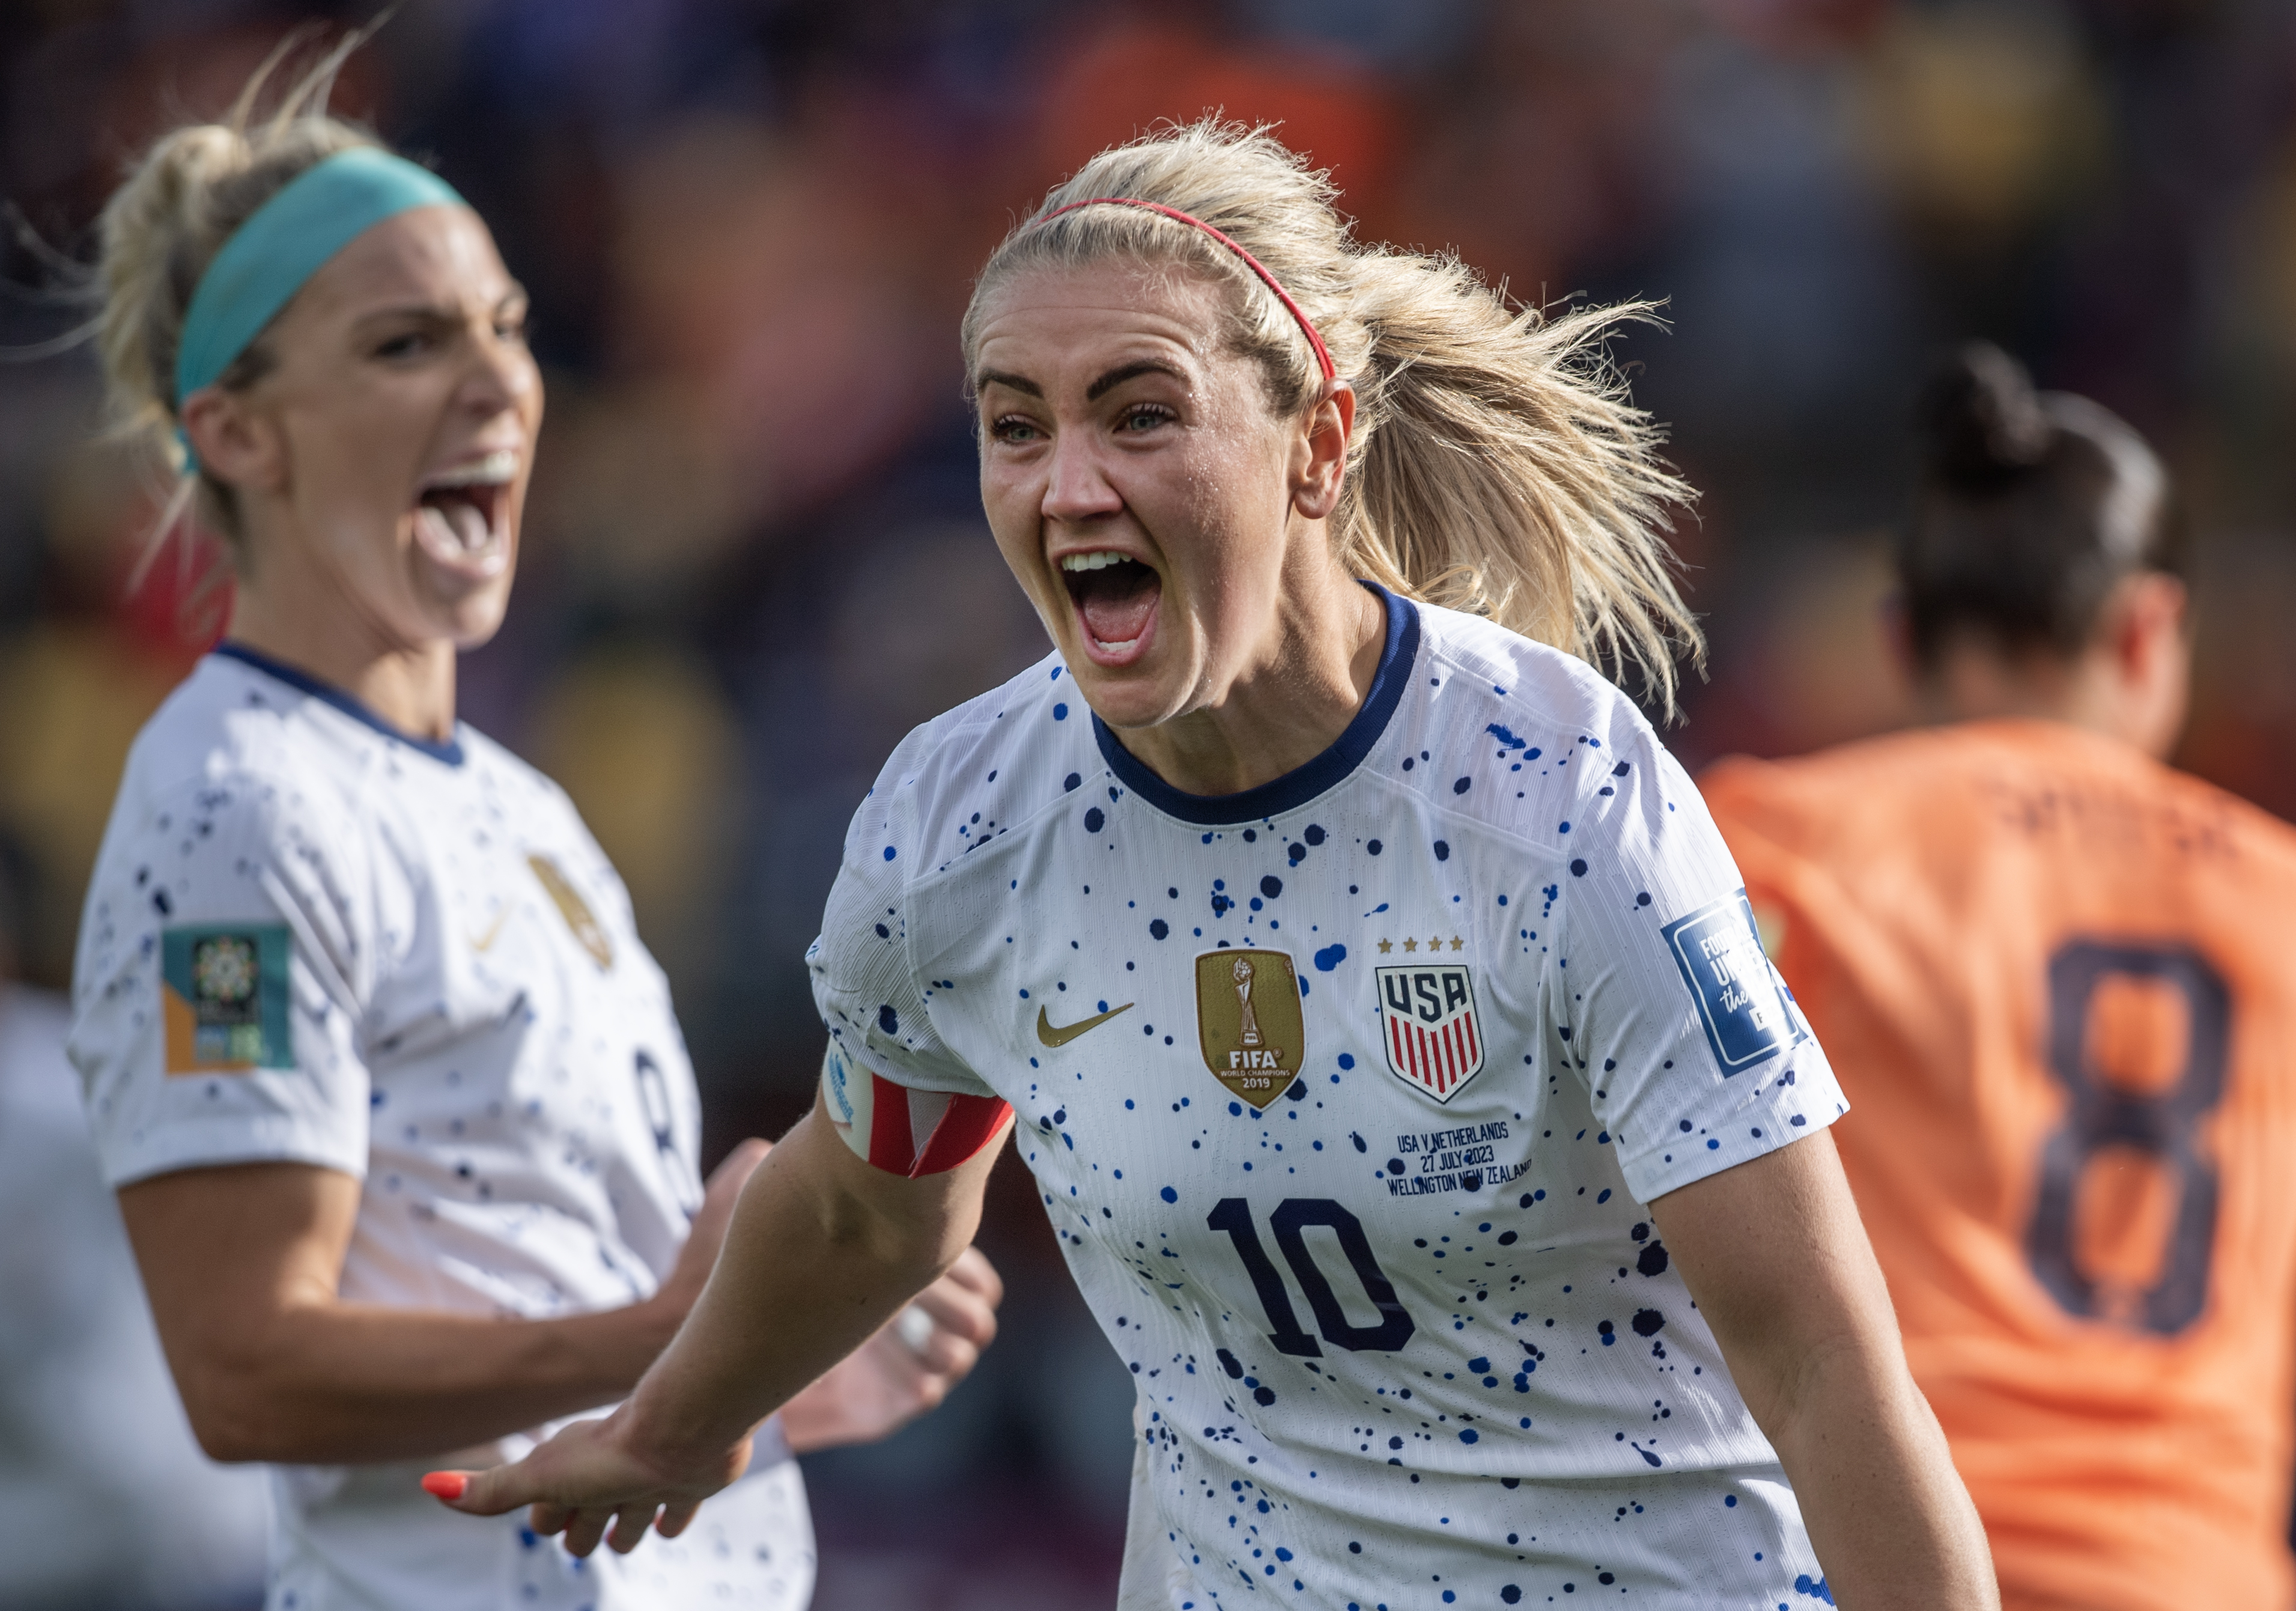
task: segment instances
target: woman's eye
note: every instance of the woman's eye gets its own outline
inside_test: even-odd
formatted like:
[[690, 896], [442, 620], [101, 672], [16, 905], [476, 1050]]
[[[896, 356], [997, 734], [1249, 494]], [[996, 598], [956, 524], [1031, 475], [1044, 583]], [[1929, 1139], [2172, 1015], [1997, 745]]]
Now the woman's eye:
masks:
[[1136, 433], [1152, 429], [1170, 421], [1173, 417], [1168, 410], [1151, 405], [1142, 405], [1128, 410], [1120, 417], [1119, 429], [1125, 431]]
[[1021, 443], [1036, 439], [1041, 435], [1034, 422], [1020, 417], [1007, 416], [994, 421], [990, 426], [990, 433], [996, 440], [1010, 443]]
[[381, 342], [375, 350], [375, 356], [387, 360], [415, 356], [427, 347], [427, 337], [418, 332], [408, 332], [390, 338]]

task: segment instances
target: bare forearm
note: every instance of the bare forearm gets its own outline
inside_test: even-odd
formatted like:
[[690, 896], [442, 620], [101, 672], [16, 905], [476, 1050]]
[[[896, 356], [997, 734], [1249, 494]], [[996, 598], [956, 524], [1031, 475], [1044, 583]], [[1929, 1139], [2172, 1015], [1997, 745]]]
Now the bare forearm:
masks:
[[946, 1213], [882, 1212], [869, 1192], [836, 1189], [829, 1183], [846, 1173], [843, 1146], [817, 1112], [784, 1139], [746, 1187], [711, 1279], [678, 1335], [633, 1394], [625, 1419], [637, 1445], [666, 1451], [706, 1452], [725, 1449], [843, 1358], [954, 1263], [970, 1241], [977, 1221], [978, 1192], [954, 1196]]
[[1893, 1611], [1896, 1607], [1982, 1611], [1998, 1605], [1983, 1526], [1952, 1468], [1946, 1438], [1893, 1348], [1880, 1356], [1845, 1348], [1805, 1362], [1791, 1405], [1765, 1417], [1765, 1428], [1787, 1472], [1834, 1600], [1847, 1611]]
[[438, 1456], [615, 1401], [626, 1395], [673, 1332], [675, 1315], [648, 1305], [549, 1321], [500, 1320], [331, 1302], [287, 1310], [226, 1349], [210, 1349], [199, 1371], [179, 1371], [187, 1407], [202, 1443], [216, 1459], [294, 1463], [360, 1463]]
[[1785, 1466], [1835, 1602], [1851, 1611], [1997, 1611], [1998, 1600], [1983, 1529], [1953, 1466], [1945, 1439], [1906, 1365], [1890, 1300], [1827, 1134], [1822, 1132], [1657, 1199], [1652, 1213], [1724, 1355], [1742, 1397]]

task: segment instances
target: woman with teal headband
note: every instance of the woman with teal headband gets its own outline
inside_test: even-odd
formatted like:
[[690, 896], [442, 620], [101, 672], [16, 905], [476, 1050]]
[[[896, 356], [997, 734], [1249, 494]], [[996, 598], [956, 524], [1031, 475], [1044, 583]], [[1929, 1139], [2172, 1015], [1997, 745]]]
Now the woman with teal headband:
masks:
[[[525, 302], [480, 219], [447, 184], [321, 110], [332, 61], [269, 119], [181, 128], [158, 143], [105, 211], [102, 347], [119, 412], [179, 468], [177, 504], [226, 543], [238, 579], [228, 634], [144, 729], [130, 757], [88, 897], [75, 971], [74, 1063], [193, 1430], [217, 1459], [273, 1463], [278, 1521], [272, 1607], [802, 1607], [813, 1578], [802, 1481], [786, 1457], [713, 1503], [685, 1550], [638, 1563], [582, 1562], [517, 1525], [444, 1512], [416, 1486], [423, 1468], [514, 1455], [562, 1419], [621, 1398], [677, 1327], [709, 1273], [737, 1192], [767, 1149], [746, 1141], [705, 1185], [698, 1174], [699, 1101], [663, 979], [635, 932], [624, 888], [560, 790], [455, 716], [455, 656], [491, 637], [508, 603], [543, 393], [521, 331]], [[789, 1407], [778, 1452], [879, 1437], [940, 1399], [994, 1334], [997, 1278], [975, 1254]]]

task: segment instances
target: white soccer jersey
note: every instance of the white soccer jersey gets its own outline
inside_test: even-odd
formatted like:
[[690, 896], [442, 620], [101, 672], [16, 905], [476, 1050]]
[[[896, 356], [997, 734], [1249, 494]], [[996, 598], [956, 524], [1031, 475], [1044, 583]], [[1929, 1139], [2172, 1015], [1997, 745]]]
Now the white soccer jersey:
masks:
[[1640, 1606], [1812, 1606], [1826, 1592], [1784, 1473], [1737, 1394], [1643, 1205], [1826, 1125], [1845, 1109], [1833, 1078], [1762, 955], [1732, 862], [1693, 786], [1629, 702], [1582, 663], [1470, 617], [1388, 598], [1389, 639], [1374, 687], [1346, 733], [1316, 762], [1258, 789], [1218, 799], [1180, 795], [1120, 748], [1053, 659], [913, 732], [858, 812], [811, 962], [837, 1072], [849, 1060], [911, 1089], [1003, 1096], [1076, 1279], [1138, 1386], [1139, 1452], [1122, 1605], [1182, 1608], [1277, 1601], [1347, 1611], [1556, 1603], [1624, 1592]]
[[[561, 789], [468, 727], [445, 746], [399, 736], [340, 692], [231, 645], [207, 658], [142, 732], [131, 754], [87, 899], [77, 959], [72, 1043], [103, 1168], [114, 1185], [191, 1166], [290, 1159], [358, 1176], [364, 1192], [339, 1291], [350, 1301], [531, 1319], [597, 1311], [645, 1299], [671, 1269], [701, 1198], [698, 1096], [663, 977], [637, 938], [624, 887]], [[345, 1607], [681, 1611], [697, 1604], [800, 1608], [810, 1596], [814, 1548], [800, 1477], [786, 1458], [709, 1503], [687, 1537], [578, 1561], [511, 1517], [480, 1520], [449, 1512], [418, 1489], [424, 1468], [519, 1458], [531, 1442], [514, 1438], [429, 1461], [276, 1472], [281, 1539], [269, 1606], [317, 1611]]]

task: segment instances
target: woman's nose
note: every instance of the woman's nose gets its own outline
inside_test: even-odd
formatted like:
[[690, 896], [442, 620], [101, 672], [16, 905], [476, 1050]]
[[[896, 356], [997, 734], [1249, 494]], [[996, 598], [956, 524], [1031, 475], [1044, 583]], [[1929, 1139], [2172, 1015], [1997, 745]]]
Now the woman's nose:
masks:
[[1098, 457], [1089, 432], [1062, 431], [1054, 436], [1041, 513], [1046, 519], [1070, 523], [1085, 521], [1117, 512], [1123, 507], [1123, 500], [1111, 485]]
[[506, 412], [524, 412], [532, 396], [540, 388], [539, 373], [531, 356], [521, 342], [500, 336], [488, 323], [473, 347], [473, 359], [463, 388], [466, 402], [474, 411], [488, 416]]

